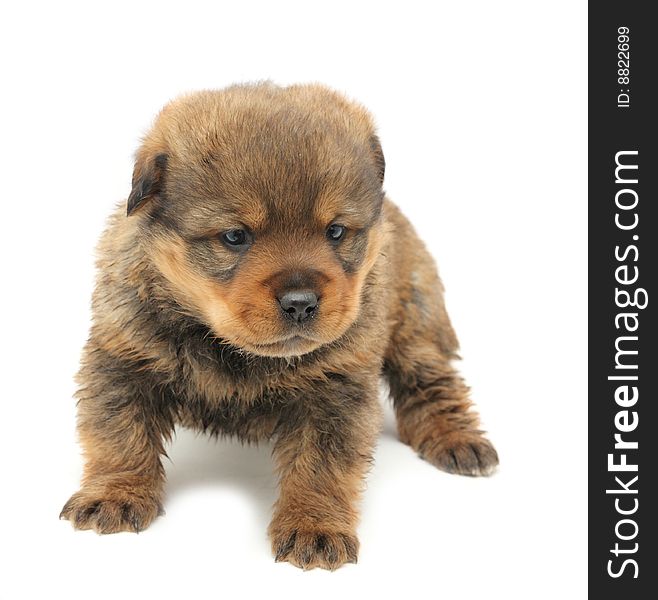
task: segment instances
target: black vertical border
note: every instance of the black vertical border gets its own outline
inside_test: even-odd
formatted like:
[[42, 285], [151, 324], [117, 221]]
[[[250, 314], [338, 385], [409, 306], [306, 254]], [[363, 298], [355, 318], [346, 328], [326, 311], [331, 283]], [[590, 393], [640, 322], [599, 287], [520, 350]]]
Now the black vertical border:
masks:
[[[658, 311], [658, 225], [655, 208], [658, 198], [658, 93], [658, 24], [649, 14], [653, 3], [627, 0], [618, 2], [589, 2], [589, 80], [588, 85], [589, 209], [589, 439], [589, 591], [592, 598], [657, 599], [658, 539], [655, 514], [658, 510], [658, 398], [656, 382], [658, 371], [658, 330], [655, 316]], [[637, 265], [639, 269], [638, 285], [648, 292], [648, 307], [642, 310], [631, 309], [639, 315], [637, 370], [639, 399], [633, 408], [639, 415], [638, 429], [622, 437], [639, 441], [639, 449], [626, 451], [628, 462], [638, 464], [637, 495], [606, 494], [606, 490], [617, 487], [615, 475], [627, 481], [629, 473], [610, 473], [607, 468], [608, 454], [614, 452], [615, 416], [622, 408], [616, 404], [614, 394], [619, 382], [608, 380], [608, 376], [615, 375], [615, 339], [622, 334], [615, 326], [615, 315], [630, 310], [618, 308], [615, 302], [615, 282], [615, 269], [622, 264]], [[615, 195], [622, 186], [615, 183], [615, 154], [625, 150], [638, 150], [638, 183], [634, 188], [639, 194], [637, 229], [625, 232], [615, 227]], [[630, 81], [627, 86], [618, 84], [618, 27], [628, 27], [630, 39]], [[634, 540], [618, 540], [614, 528], [622, 518], [635, 519], [639, 532]], [[635, 242], [639, 250], [638, 262], [618, 262], [615, 257], [615, 245], [622, 249]], [[635, 569], [629, 564], [619, 578], [608, 575], [608, 561], [613, 560], [613, 571], [619, 571], [625, 557], [637, 561], [639, 577], [634, 579]], [[622, 508], [633, 507], [635, 497], [639, 501], [637, 513], [626, 517], [615, 510], [615, 498], [620, 498]], [[630, 107], [619, 109], [617, 100], [622, 88], [630, 88]], [[618, 542], [620, 547], [630, 549], [636, 541], [638, 552], [616, 556], [611, 552]], [[628, 523], [620, 531], [627, 536], [634, 529]]]

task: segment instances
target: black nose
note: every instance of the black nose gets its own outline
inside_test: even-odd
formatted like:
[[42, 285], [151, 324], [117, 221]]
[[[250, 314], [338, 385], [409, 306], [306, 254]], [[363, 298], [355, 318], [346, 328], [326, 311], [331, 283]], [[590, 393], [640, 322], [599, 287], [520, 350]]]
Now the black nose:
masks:
[[318, 303], [317, 295], [311, 291], [304, 291], [295, 290], [288, 291], [278, 298], [280, 304], [283, 311], [286, 316], [299, 323], [303, 322], [313, 317], [317, 309]]

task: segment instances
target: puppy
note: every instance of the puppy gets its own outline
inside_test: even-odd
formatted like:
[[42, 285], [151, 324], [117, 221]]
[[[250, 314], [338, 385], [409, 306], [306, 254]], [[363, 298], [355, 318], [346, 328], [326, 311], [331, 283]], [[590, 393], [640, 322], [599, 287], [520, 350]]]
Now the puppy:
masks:
[[300, 567], [333, 569], [357, 559], [357, 503], [382, 420], [377, 391], [382, 374], [389, 382], [401, 440], [438, 468], [463, 475], [488, 475], [498, 462], [497, 453], [478, 427], [465, 384], [451, 364], [459, 346], [444, 305], [442, 285], [430, 256], [409, 223], [383, 193], [385, 161], [371, 118], [364, 108], [321, 86], [257, 84], [187, 95], [165, 106], [138, 150], [129, 200], [113, 214], [99, 245], [98, 278], [93, 297], [93, 322], [78, 376], [78, 430], [86, 461], [81, 489], [66, 504], [60, 514], [77, 528], [106, 533], [143, 530], [161, 513], [165, 475], [160, 457], [176, 425], [254, 443], [271, 439], [281, 485], [269, 531], [274, 557]]

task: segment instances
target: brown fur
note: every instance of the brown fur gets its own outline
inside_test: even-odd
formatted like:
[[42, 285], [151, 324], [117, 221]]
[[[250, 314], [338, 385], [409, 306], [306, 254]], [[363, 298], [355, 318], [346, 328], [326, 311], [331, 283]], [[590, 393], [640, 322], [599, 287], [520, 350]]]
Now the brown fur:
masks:
[[[177, 424], [250, 442], [272, 439], [281, 488], [269, 531], [275, 557], [304, 568], [334, 568], [357, 559], [357, 503], [381, 421], [377, 387], [382, 374], [389, 379], [401, 439], [440, 469], [468, 475], [488, 474], [497, 464], [496, 451], [478, 428], [465, 385], [452, 366], [458, 344], [443, 303], [443, 290], [432, 260], [406, 219], [383, 194], [384, 159], [371, 119], [365, 109], [320, 86], [279, 87], [261, 84], [188, 95], [166, 106], [138, 151], [128, 207], [117, 210], [99, 244], [99, 275], [93, 298], [93, 323], [79, 374], [79, 431], [86, 461], [81, 490], [68, 501], [61, 514], [79, 528], [105, 533], [144, 530], [161, 511], [164, 488], [163, 446]], [[288, 289], [313, 290], [318, 300], [311, 317], [301, 323], [290, 320], [279, 301]], [[239, 229], [248, 233], [250, 243], [237, 249], [221, 239], [224, 232]], [[326, 228], [337, 223], [347, 228], [341, 241], [330, 241]]]

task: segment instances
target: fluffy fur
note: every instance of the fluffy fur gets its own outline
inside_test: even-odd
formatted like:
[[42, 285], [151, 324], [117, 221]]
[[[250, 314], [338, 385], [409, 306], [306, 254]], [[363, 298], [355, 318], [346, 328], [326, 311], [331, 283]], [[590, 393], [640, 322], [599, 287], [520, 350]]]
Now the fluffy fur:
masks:
[[[305, 568], [334, 568], [357, 559], [357, 502], [382, 420], [377, 391], [382, 374], [389, 380], [401, 439], [438, 468], [465, 475], [486, 475], [497, 465], [496, 451], [480, 430], [464, 383], [451, 364], [459, 347], [443, 302], [443, 289], [432, 260], [409, 223], [383, 193], [384, 159], [370, 115], [360, 106], [321, 86], [279, 87], [263, 84], [197, 93], [180, 98], [164, 108], [137, 154], [131, 196], [114, 214], [99, 244], [98, 277], [93, 299], [93, 323], [78, 377], [78, 426], [86, 463], [81, 488], [66, 504], [61, 514], [77, 528], [106, 533], [143, 530], [161, 513], [165, 478], [160, 456], [176, 425], [251, 442], [272, 440], [281, 486], [269, 531], [275, 558]], [[311, 290], [318, 300], [301, 323], [283, 311], [282, 295], [291, 290]], [[237, 230], [245, 233], [245, 245], [231, 246], [224, 235]], [[339, 241], [328, 238], [329, 228], [337, 223], [345, 229]]]

